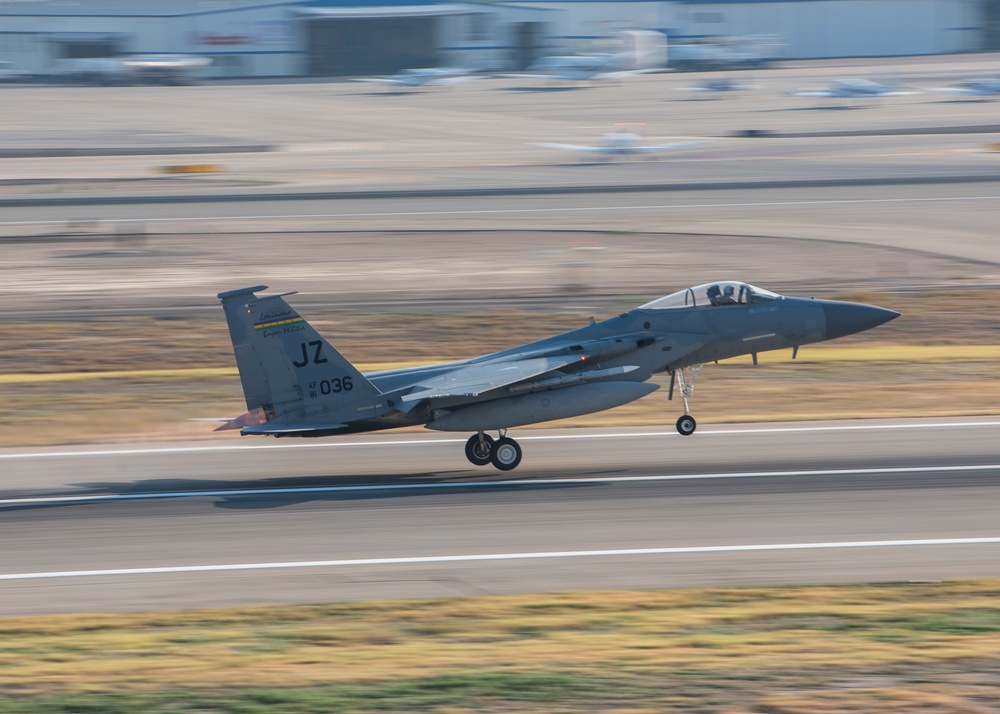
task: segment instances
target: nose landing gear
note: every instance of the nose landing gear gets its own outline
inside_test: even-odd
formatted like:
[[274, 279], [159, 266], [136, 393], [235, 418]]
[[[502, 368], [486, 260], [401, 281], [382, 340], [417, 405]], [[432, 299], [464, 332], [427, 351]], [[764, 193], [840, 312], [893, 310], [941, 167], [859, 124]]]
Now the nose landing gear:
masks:
[[677, 430], [681, 435], [686, 436], [693, 434], [697, 427], [697, 423], [694, 417], [686, 414], [677, 419], [676, 426]]
[[500, 438], [496, 440], [483, 432], [479, 432], [470, 437], [465, 446], [465, 454], [469, 461], [476, 466], [481, 466], [491, 463], [499, 470], [508, 471], [517, 467], [521, 461], [523, 454], [521, 447], [514, 439], [506, 437], [506, 429], [499, 431]]
[[684, 407], [684, 413], [676, 422], [677, 432], [683, 436], [690, 436], [695, 432], [697, 425], [695, 418], [689, 414], [689, 405], [688, 400], [693, 394], [695, 380], [704, 366], [699, 364], [671, 370], [671, 379], [668, 399], [672, 400], [675, 382], [679, 385]]

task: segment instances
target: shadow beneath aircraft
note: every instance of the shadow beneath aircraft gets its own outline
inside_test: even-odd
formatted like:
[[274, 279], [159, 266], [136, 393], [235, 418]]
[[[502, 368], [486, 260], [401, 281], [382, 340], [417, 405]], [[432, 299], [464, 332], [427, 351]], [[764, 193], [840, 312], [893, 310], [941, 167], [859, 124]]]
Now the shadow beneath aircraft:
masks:
[[[247, 481], [200, 479], [162, 479], [126, 482], [94, 482], [74, 484], [81, 490], [18, 496], [23, 499], [40, 498], [54, 500], [38, 503], [11, 504], [0, 507], [0, 513], [85, 506], [121, 505], [128, 502], [150, 502], [202, 499], [216, 499], [213, 504], [217, 508], [244, 510], [271, 509], [315, 501], [352, 502], [391, 498], [448, 494], [550, 489], [579, 488], [596, 484], [565, 482], [530, 483], [532, 476], [542, 479], [598, 478], [626, 472], [625, 470], [583, 472], [575, 470], [556, 471], [543, 474], [515, 474], [492, 471], [483, 476], [468, 470], [399, 474], [386, 479], [375, 480], [369, 475], [349, 475], [277, 478]], [[96, 500], [73, 500], [90, 497]]]
[[[38, 498], [59, 499], [50, 502], [10, 504], [0, 507], [0, 514], [12, 515], [22, 510], [62, 517], [66, 507], [91, 507], [92, 512], [73, 511], [74, 517], [109, 519], [117, 517], [133, 518], [142, 514], [177, 515], [178, 508], [201, 515], [214, 508], [230, 511], [272, 511], [308, 503], [327, 504], [332, 510], [397, 498], [393, 506], [422, 505], [420, 497], [482, 496], [486, 500], [502, 497], [509, 502], [529, 501], [542, 495], [558, 498], [571, 494], [583, 498], [610, 498], [612, 493], [653, 497], [667, 495], [671, 499], [805, 494], [820, 499], [823, 494], [878, 490], [899, 491], [927, 491], [988, 488], [997, 483], [997, 471], [991, 468], [963, 473], [925, 471], [927, 462], [917, 459], [912, 472], [898, 472], [901, 466], [896, 460], [877, 461], [849, 459], [845, 461], [795, 464], [779, 459], [752, 463], [752, 470], [762, 472], [754, 478], [726, 478], [725, 470], [711, 478], [683, 476], [686, 467], [668, 468], [608, 468], [583, 471], [567, 466], [505, 473], [492, 470], [400, 473], [381, 478], [368, 475], [348, 475], [280, 478], [238, 481], [207, 479], [161, 479], [142, 481], [80, 483], [79, 489], [61, 493], [19, 494], [9, 500]], [[834, 478], [816, 477], [809, 470], [819, 466], [847, 470]], [[127, 506], [128, 501], [142, 501], [149, 510], [141, 512]], [[462, 505], [468, 498], [448, 503], [439, 500], [435, 505]], [[75, 501], [70, 499], [89, 496], [108, 500]], [[892, 473], [870, 474], [870, 470], [888, 468]], [[622, 490], [607, 491], [608, 486]], [[796, 474], [797, 467], [807, 470]]]

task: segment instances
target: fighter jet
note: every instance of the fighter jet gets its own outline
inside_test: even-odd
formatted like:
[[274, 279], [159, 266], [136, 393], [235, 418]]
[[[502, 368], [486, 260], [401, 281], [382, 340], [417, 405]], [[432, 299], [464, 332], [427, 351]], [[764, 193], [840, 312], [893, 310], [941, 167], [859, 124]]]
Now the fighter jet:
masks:
[[678, 387], [685, 409], [675, 424], [680, 435], [693, 435], [697, 425], [688, 408], [695, 378], [706, 363], [748, 354], [791, 347], [793, 359], [800, 346], [844, 336], [876, 327], [898, 316], [894, 311], [859, 303], [787, 297], [737, 281], [721, 281], [684, 289], [604, 320], [514, 348], [467, 360], [362, 374], [284, 299], [293, 293], [258, 296], [266, 285], [220, 292], [248, 411], [218, 428], [239, 429], [242, 435], [271, 435], [277, 437], [321, 437], [415, 425], [441, 431], [473, 432], [465, 447], [465, 456], [475, 465], [491, 464], [502, 471], [514, 469], [522, 460], [522, 448], [506, 433], [513, 427], [582, 415], [624, 405], [656, 391], [660, 385], [646, 382], [656, 373], [670, 375], [670, 398]]
[[917, 95], [919, 91], [906, 89], [896, 83], [882, 83], [865, 79], [850, 79], [848, 80], [838, 80], [831, 83], [826, 88], [814, 89], [801, 89], [787, 93], [791, 96], [826, 98], [868, 98]]
[[531, 144], [538, 147], [595, 154], [608, 158], [615, 156], [638, 155], [650, 155], [683, 148], [687, 148], [712, 143], [704, 141], [684, 141], [653, 145], [642, 145], [642, 135], [629, 131], [618, 131], [603, 134], [601, 138], [602, 144], [598, 146], [593, 146], [544, 142]]
[[1000, 78], [991, 77], [989, 78], [974, 78], [962, 81], [956, 84], [943, 87], [932, 88], [928, 91], [948, 93], [976, 97], [994, 97], [1000, 95]]
[[418, 68], [401, 70], [397, 75], [386, 77], [374, 77], [352, 78], [351, 81], [381, 84], [400, 87], [451, 86], [455, 84], [473, 80], [479, 77], [470, 74], [470, 70], [444, 67], [445, 68]]

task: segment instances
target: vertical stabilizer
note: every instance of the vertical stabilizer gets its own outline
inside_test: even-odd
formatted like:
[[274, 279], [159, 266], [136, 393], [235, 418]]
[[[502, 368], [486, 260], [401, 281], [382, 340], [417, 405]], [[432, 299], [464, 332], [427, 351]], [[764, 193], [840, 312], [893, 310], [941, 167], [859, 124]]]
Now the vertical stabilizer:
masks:
[[262, 406], [270, 418], [279, 418], [287, 422], [329, 422], [346, 423], [385, 412], [380, 391], [285, 301], [281, 295], [259, 297], [253, 294], [264, 287], [221, 293], [249, 410]]
[[248, 411], [252, 412], [260, 408], [268, 409], [272, 403], [271, 393], [265, 370], [254, 352], [251, 339], [253, 332], [253, 321], [247, 303], [258, 300], [254, 292], [268, 289], [262, 285], [249, 288], [239, 289], [218, 294], [226, 316], [230, 335]]

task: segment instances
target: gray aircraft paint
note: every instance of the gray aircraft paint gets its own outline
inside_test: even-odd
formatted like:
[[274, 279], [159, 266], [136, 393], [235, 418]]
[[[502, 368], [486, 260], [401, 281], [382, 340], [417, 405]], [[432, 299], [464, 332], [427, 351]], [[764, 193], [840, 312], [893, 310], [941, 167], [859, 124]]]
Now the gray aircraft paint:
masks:
[[[220, 427], [248, 434], [313, 437], [416, 425], [438, 430], [484, 432], [585, 414], [622, 405], [656, 391], [657, 385], [644, 383], [656, 373], [668, 372], [680, 382], [687, 417], [685, 370], [713, 361], [814, 343], [869, 329], [899, 316], [896, 312], [862, 304], [781, 296], [737, 281], [721, 281], [683, 290], [611, 318], [527, 344], [469, 360], [362, 374], [289, 305], [282, 295], [257, 297], [262, 286], [220, 293], [249, 412]], [[506, 470], [514, 465], [494, 464]]]

